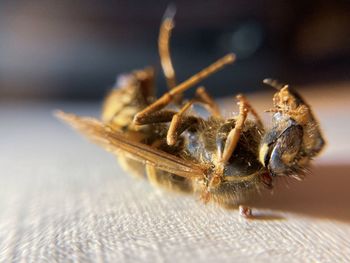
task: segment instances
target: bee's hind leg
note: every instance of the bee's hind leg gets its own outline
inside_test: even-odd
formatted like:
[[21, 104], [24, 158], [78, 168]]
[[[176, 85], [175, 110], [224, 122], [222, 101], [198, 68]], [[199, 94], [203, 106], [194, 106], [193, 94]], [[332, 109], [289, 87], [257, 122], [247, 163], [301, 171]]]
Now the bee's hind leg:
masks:
[[149, 115], [157, 112], [163, 109], [169, 104], [174, 101], [178, 94], [181, 94], [188, 89], [222, 68], [226, 65], [232, 63], [235, 59], [235, 54], [228, 54], [202, 70], [185, 81], [179, 84], [166, 93], [157, 100], [141, 111], [137, 113], [134, 117], [134, 123], [140, 125], [144, 124], [143, 119]]
[[170, 90], [176, 86], [176, 76], [171, 57], [170, 52], [170, 39], [172, 31], [174, 27], [174, 17], [175, 13], [173, 12], [169, 12], [165, 17], [162, 22], [159, 33], [158, 40], [158, 48], [161, 64], [163, 71], [164, 74], [166, 78], [167, 85]]

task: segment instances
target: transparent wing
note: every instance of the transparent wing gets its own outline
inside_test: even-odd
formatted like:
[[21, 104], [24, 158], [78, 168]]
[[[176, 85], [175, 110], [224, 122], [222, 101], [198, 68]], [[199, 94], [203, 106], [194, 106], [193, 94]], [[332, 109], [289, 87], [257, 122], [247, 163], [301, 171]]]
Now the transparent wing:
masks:
[[61, 111], [56, 112], [56, 116], [69, 124], [94, 142], [98, 144], [108, 151], [117, 154], [121, 152], [131, 158], [151, 165], [161, 170], [176, 174], [177, 175], [188, 178], [202, 178], [206, 167], [202, 165], [189, 161], [183, 159], [154, 148], [150, 146], [129, 139], [120, 132], [114, 130], [110, 127], [93, 118], [85, 117], [79, 117], [73, 114], [70, 114]]

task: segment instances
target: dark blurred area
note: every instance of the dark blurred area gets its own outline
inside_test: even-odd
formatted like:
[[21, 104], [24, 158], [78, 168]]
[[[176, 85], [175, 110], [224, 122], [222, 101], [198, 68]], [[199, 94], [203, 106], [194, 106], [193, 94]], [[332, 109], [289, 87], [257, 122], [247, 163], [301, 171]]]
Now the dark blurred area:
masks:
[[[71, 1], [63, 0], [57, 1], [32, 0], [28, 1], [0, 0], [0, 100], [43, 100], [54, 99], [77, 100], [100, 100], [115, 81], [116, 75], [150, 65], [155, 66], [158, 72], [157, 81], [160, 92], [165, 90], [165, 82], [160, 69], [157, 47], [158, 30], [164, 13], [169, 3], [165, 1], [138, 1], [134, 0], [100, 1], [83, 0]], [[280, 1], [276, 0], [260, 1], [255, 0], [245, 1], [240, 0], [194, 1], [171, 1], [177, 7], [176, 24], [171, 42], [172, 55], [179, 80], [184, 80], [228, 52], [236, 52], [238, 59], [237, 63], [212, 76], [204, 82], [209, 92], [217, 96], [233, 95], [238, 92], [248, 92], [262, 89], [261, 80], [266, 77], [272, 77], [297, 85], [350, 80], [350, 1], [342, 0], [327, 1], [321, 0], [306, 1], [298, 0]]]

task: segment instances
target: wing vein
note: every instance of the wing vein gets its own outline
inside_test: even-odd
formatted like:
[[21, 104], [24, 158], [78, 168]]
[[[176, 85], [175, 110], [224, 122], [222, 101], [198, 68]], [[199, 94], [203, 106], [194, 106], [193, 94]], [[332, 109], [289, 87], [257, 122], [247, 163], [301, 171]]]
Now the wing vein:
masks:
[[69, 114], [62, 112], [57, 112], [56, 116], [68, 123], [87, 137], [107, 150], [115, 154], [122, 152], [128, 155], [128, 157], [151, 165], [157, 168], [183, 177], [192, 178], [202, 178], [206, 167], [192, 161], [186, 160], [139, 142], [131, 140], [121, 133], [93, 118], [85, 117], [79, 117], [73, 114]]

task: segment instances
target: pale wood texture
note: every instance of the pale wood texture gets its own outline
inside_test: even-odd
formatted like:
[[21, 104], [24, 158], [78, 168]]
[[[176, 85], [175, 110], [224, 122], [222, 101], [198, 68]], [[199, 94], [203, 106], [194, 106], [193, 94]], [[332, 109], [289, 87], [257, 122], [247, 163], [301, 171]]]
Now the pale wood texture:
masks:
[[[282, 182], [272, 195], [268, 194], [261, 196], [253, 212], [258, 218], [254, 220], [241, 219], [236, 210], [226, 210], [210, 205], [206, 206], [190, 196], [171, 194], [152, 188], [147, 182], [135, 179], [122, 171], [111, 155], [86, 141], [52, 117], [52, 109], [60, 108], [82, 114], [98, 113], [97, 105], [23, 105], [7, 104], [0, 107], [0, 262], [203, 262], [350, 262], [350, 169], [349, 158], [350, 148], [348, 136], [350, 127], [348, 113], [350, 109], [349, 86], [344, 84], [344, 88], [307, 91], [303, 93], [314, 107], [328, 140], [328, 146], [323, 156], [316, 161], [313, 173], [302, 182]], [[270, 94], [247, 96], [259, 111], [270, 107]]]

